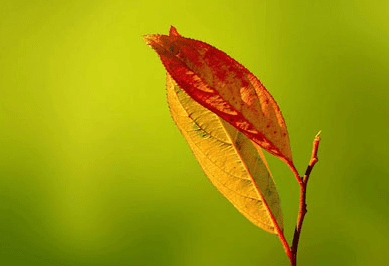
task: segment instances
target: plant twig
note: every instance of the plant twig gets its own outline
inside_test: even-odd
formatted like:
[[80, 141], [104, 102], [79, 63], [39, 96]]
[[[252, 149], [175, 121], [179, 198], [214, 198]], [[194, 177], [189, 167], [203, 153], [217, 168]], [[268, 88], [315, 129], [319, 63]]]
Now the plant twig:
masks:
[[320, 139], [320, 135], [321, 131], [315, 136], [315, 138], [313, 142], [313, 146], [312, 155], [304, 176], [302, 179], [298, 175], [296, 176], [297, 180], [301, 180], [303, 182], [299, 182], [300, 186], [300, 190], [299, 211], [297, 220], [297, 224], [295, 230], [291, 248], [291, 253], [292, 257], [291, 258], [287, 252], [287, 254], [291, 261], [291, 266], [296, 266], [297, 252], [299, 240], [304, 219], [305, 215], [307, 212], [306, 195], [307, 183], [311, 172], [314, 166], [318, 160], [317, 156]]

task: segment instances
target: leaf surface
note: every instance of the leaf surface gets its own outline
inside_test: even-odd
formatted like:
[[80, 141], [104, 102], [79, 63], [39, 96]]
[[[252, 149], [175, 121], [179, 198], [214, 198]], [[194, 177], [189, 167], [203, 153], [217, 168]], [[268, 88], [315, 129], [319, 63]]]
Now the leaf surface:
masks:
[[277, 234], [277, 227], [283, 231], [283, 222], [279, 196], [274, 182], [261, 149], [235, 128], [217, 115], [192, 99], [184, 90], [180, 89], [172, 78], [167, 73], [167, 94], [170, 111], [173, 119], [189, 145], [205, 173], [214, 185], [246, 218], [259, 227], [269, 232]]
[[181, 88], [197, 102], [218, 115], [267, 151], [285, 161], [289, 166], [293, 165], [292, 155], [289, 138], [285, 122], [277, 103], [257, 78], [243, 66], [223, 52], [204, 42], [183, 37], [177, 33], [175, 28], [171, 26], [170, 35], [144, 35], [145, 42], [158, 53], [167, 71], [178, 85]]

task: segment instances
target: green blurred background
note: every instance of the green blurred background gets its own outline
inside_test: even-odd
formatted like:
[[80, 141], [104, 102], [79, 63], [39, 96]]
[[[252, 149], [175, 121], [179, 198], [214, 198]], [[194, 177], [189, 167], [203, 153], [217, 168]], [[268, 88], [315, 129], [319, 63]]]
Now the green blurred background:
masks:
[[[4, 1], [0, 5], [0, 265], [129, 265], [133, 266], [262, 265], [289, 265], [277, 236], [256, 228], [242, 216], [211, 186], [170, 117], [165, 96], [165, 71], [157, 56], [141, 39], [143, 34], [166, 33], [173, 24], [183, 36], [203, 40], [228, 53], [258, 76], [278, 102], [287, 122], [297, 169], [303, 173], [310, 157], [313, 136], [322, 129], [319, 159], [309, 183], [308, 210], [299, 249], [299, 265], [382, 265], [388, 262], [388, 223], [389, 183], [388, 176], [389, 32], [389, 1], [275, 1]], [[291, 239], [298, 206], [298, 186], [291, 172], [280, 160], [267, 156], [281, 195], [287, 238]]]

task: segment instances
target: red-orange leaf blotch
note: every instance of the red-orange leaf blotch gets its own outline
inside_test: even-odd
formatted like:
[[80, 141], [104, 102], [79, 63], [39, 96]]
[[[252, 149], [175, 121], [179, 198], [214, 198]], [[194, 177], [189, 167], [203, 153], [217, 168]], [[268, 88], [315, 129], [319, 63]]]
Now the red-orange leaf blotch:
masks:
[[183, 37], [177, 32], [175, 28], [171, 27], [169, 36], [165, 35], [144, 35], [145, 42], [158, 53], [167, 71], [178, 85], [182, 89], [196, 101], [219, 116], [232, 125], [264, 149], [283, 160], [294, 169], [289, 137], [284, 119], [278, 106], [274, 99], [257, 78], [243, 66], [225, 53], [204, 42]]

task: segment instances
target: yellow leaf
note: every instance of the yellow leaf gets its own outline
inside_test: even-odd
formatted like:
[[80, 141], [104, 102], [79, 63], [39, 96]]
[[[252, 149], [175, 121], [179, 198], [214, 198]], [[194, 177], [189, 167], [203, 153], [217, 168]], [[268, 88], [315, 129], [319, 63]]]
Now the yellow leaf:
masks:
[[260, 147], [256, 145], [234, 127], [218, 116], [195, 101], [178, 86], [168, 73], [167, 75], [167, 94], [170, 111], [174, 121], [185, 138], [205, 173], [218, 190], [250, 221], [264, 230], [277, 234], [277, 230], [283, 230], [283, 222], [279, 196], [274, 182]]

